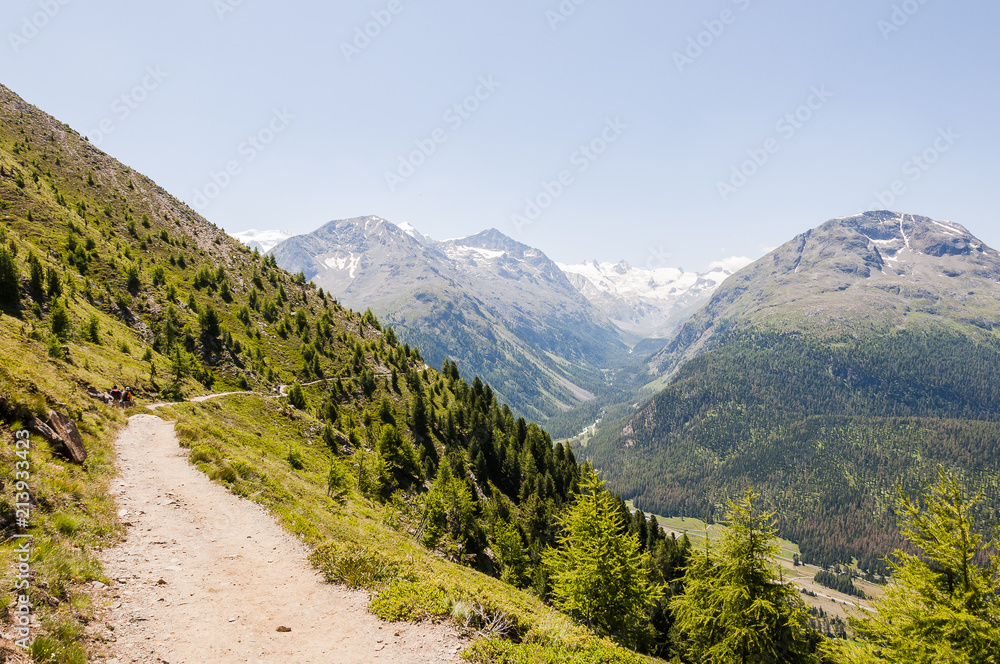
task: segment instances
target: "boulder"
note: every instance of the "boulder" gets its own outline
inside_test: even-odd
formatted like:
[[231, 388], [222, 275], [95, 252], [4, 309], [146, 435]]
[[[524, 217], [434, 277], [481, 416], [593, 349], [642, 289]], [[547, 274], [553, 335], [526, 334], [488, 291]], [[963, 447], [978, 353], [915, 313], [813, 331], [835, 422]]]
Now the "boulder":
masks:
[[87, 452], [81, 436], [75, 424], [70, 418], [55, 411], [48, 411], [48, 423], [32, 417], [29, 427], [48, 441], [56, 453], [70, 461], [81, 465], [87, 459]]
[[93, 387], [88, 387], [87, 392], [90, 397], [100, 401], [108, 405], [114, 405], [114, 400], [110, 394], [101, 391]]

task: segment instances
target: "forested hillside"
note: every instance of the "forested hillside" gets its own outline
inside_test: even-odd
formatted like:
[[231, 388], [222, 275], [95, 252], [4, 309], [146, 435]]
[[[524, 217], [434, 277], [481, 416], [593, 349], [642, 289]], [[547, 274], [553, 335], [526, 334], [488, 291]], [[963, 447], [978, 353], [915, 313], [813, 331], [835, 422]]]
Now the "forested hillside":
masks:
[[[885, 572], [882, 557], [900, 543], [891, 510], [897, 487], [914, 490], [930, 481], [938, 464], [958, 470], [985, 498], [980, 517], [994, 520], [1000, 511], [1000, 422], [1000, 339], [994, 331], [997, 303], [986, 295], [996, 290], [996, 253], [970, 236], [957, 238], [958, 227], [897, 215], [874, 213], [829, 223], [798, 238], [727, 281], [706, 308], [692, 319], [654, 363], [680, 366], [667, 388], [631, 417], [607, 428], [583, 453], [605, 472], [609, 485], [645, 509], [660, 514], [718, 518], [725, 499], [751, 483], [777, 511], [780, 533], [801, 545], [804, 561], [826, 565], [858, 559], [865, 570]], [[908, 291], [890, 282], [909, 282]]]

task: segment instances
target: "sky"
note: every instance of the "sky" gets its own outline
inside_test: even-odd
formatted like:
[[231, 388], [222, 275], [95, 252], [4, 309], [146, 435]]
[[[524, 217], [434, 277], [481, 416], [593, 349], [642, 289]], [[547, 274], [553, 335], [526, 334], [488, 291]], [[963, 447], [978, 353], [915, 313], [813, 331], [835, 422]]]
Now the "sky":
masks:
[[637, 266], [701, 269], [734, 254], [755, 258], [828, 219], [872, 209], [888, 209], [959, 222], [991, 246], [1000, 247], [997, 114], [1000, 91], [999, 3], [967, 0], [709, 1], [618, 0], [373, 0], [333, 3], [302, 0], [5, 0], [0, 11], [0, 83], [77, 130], [106, 152], [147, 175], [229, 233], [254, 228], [306, 233], [333, 219], [375, 214], [438, 239], [465, 236], [493, 227], [565, 263], [626, 260]]

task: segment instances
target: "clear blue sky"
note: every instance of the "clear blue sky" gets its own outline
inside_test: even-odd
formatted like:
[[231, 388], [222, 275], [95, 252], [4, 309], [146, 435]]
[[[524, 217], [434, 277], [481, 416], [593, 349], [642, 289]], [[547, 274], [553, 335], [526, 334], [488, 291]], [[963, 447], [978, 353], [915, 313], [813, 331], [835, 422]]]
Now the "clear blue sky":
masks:
[[[557, 0], [456, 1], [372, 0], [350, 3], [260, 0], [6, 0], [0, 10], [0, 82], [92, 139], [110, 154], [145, 173], [226, 230], [277, 228], [304, 233], [331, 219], [374, 213], [441, 239], [495, 227], [565, 263], [592, 258], [697, 268], [728, 255], [756, 255], [829, 218], [858, 212], [876, 203], [875, 192], [898, 190], [888, 208], [961, 222], [994, 247], [1000, 246], [997, 111], [1000, 93], [999, 5], [971, 0], [850, 0], [829, 2], [564, 0], [565, 17]], [[398, 160], [438, 139], [431, 156], [416, 155], [412, 175]], [[223, 188], [207, 187], [229, 161], [237, 172]], [[529, 220], [526, 198], [549, 206]], [[367, 28], [375, 37], [344, 49], [378, 17]], [[461, 116], [450, 109], [478, 91]], [[933, 163], [909, 161], [924, 153]], [[577, 152], [594, 140], [594, 153]], [[800, 119], [778, 125], [789, 112]], [[742, 165], [749, 178], [732, 175]], [[532, 223], [515, 224], [516, 213]]]

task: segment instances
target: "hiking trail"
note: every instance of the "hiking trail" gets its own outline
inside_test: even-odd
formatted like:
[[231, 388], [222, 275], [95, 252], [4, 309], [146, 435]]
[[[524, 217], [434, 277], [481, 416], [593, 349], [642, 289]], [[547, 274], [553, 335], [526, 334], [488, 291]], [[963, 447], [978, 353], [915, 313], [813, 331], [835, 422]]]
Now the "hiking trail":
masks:
[[100, 555], [111, 586], [94, 583], [98, 636], [109, 642], [97, 648], [92, 661], [115, 663], [261, 664], [281, 661], [299, 664], [390, 662], [408, 664], [458, 662], [463, 643], [449, 624], [385, 623], [366, 611], [368, 594], [325, 583], [307, 559], [308, 550], [301, 542], [278, 525], [263, 507], [232, 494], [187, 463], [187, 451], [180, 447], [172, 423], [150, 414], [134, 415], [115, 441], [118, 475], [111, 487], [128, 534], [124, 542]]

